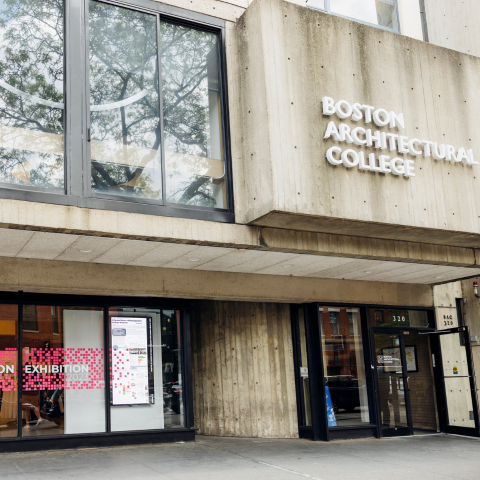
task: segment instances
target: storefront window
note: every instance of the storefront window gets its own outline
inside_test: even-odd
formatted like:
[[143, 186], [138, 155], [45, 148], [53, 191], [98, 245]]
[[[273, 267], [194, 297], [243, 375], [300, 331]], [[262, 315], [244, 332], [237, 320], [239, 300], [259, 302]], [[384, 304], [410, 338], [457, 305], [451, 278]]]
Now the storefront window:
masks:
[[162, 50], [162, 81], [166, 168], [167, 202], [219, 208], [226, 208], [225, 172], [223, 158], [221, 111], [219, 53], [218, 36], [211, 33], [173, 24], [161, 22]]
[[111, 415], [111, 430], [116, 431], [147, 430], [180, 427], [184, 425], [183, 389], [181, 360], [180, 311], [168, 310], [133, 308], [109, 308], [110, 336], [110, 353], [111, 391], [110, 399]]
[[[103, 432], [106, 430], [105, 413], [103, 309], [78, 307], [63, 307], [36, 305], [24, 305], [23, 310], [24, 319], [30, 319], [24, 324], [23, 335], [23, 378], [22, 401], [23, 423], [22, 436], [36, 436]], [[32, 330], [31, 319], [34, 315], [36, 319], [36, 331]]]
[[55, 0], [0, 0], [0, 182], [17, 186], [46, 189], [64, 189], [64, 98], [63, 74], [64, 64], [63, 33], [64, 17], [63, 2]]
[[402, 309], [369, 309], [369, 325], [375, 327], [396, 327], [403, 328], [407, 327], [426, 328], [431, 326], [429, 320], [427, 311]]
[[338, 308], [320, 307], [320, 327], [322, 342], [324, 373], [326, 385], [325, 390], [327, 405], [329, 427], [362, 425], [370, 422], [365, 371], [363, 342], [361, 328], [360, 310], [356, 308]]
[[18, 378], [17, 374], [18, 368], [18, 361], [17, 357], [18, 347], [18, 305], [0, 305], [0, 438], [17, 436], [17, 416]]

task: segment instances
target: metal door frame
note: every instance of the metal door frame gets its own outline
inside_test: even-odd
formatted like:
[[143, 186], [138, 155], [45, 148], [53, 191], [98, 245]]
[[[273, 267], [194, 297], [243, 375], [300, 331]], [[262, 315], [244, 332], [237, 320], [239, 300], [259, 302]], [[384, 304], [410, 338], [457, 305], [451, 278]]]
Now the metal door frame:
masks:
[[[406, 436], [413, 435], [413, 423], [410, 398], [408, 384], [408, 375], [406, 363], [405, 345], [404, 338], [404, 331], [395, 327], [391, 328], [385, 327], [370, 327], [371, 343], [371, 354], [373, 375], [375, 388], [375, 394], [376, 410], [378, 429], [378, 437], [383, 437]], [[378, 374], [376, 364], [375, 335], [398, 335], [399, 339], [400, 354], [402, 361], [402, 374], [405, 398], [405, 406], [408, 426], [404, 427], [388, 428], [383, 428], [380, 404], [380, 396]]]
[[[439, 415], [440, 430], [445, 433], [467, 436], [471, 436], [480, 437], [480, 430], [479, 407], [475, 371], [474, 367], [469, 327], [465, 326], [432, 332], [428, 332], [431, 340], [431, 352], [435, 359], [433, 370], [437, 401], [437, 408]], [[469, 375], [472, 400], [472, 405], [475, 424], [475, 428], [453, 426], [448, 424], [448, 408], [446, 395], [445, 376], [440, 340], [440, 336], [445, 335], [454, 334], [457, 333], [464, 333], [465, 347]]]

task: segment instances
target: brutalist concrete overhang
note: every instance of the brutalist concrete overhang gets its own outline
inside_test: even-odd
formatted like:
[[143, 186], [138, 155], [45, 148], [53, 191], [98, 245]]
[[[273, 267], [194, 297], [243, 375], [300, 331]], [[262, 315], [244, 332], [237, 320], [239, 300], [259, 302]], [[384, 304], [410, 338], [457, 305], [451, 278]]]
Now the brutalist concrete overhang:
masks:
[[478, 79], [480, 75], [480, 59], [359, 23], [280, 0], [254, 0], [236, 25], [242, 129], [242, 149], [245, 177], [247, 221], [253, 225], [448, 245], [476, 247], [480, 241], [480, 154]]

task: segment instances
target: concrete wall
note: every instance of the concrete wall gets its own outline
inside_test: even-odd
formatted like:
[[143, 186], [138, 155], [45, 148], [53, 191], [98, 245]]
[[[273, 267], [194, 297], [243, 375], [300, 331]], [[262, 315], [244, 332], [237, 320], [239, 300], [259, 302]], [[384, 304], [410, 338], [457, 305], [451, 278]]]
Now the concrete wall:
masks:
[[12, 258], [0, 258], [0, 291], [19, 291], [46, 293], [122, 295], [201, 299], [217, 299], [251, 301], [286, 302], [298, 303], [319, 301], [363, 303], [406, 306], [433, 306], [432, 288], [427, 285], [405, 284], [278, 276], [160, 268], [126, 266]]
[[[324, 95], [404, 113], [406, 125], [405, 135], [472, 149], [480, 155], [480, 138], [476, 135], [477, 111], [480, 107], [476, 80], [480, 75], [480, 59], [279, 0], [255, 0], [236, 24], [241, 110], [242, 150], [244, 169], [246, 219], [254, 224], [306, 230], [419, 241], [443, 244], [478, 245], [480, 204], [480, 168], [420, 157], [416, 158], [416, 177], [408, 179], [333, 166], [327, 163], [324, 152], [335, 142], [322, 140], [327, 124], [333, 118], [321, 116], [321, 99]], [[346, 121], [352, 128], [357, 124]]]
[[477, 0], [425, 0], [425, 7], [427, 19], [429, 41], [434, 44], [472, 55], [480, 56], [480, 33], [478, 26], [480, 19], [480, 2]]
[[298, 438], [298, 427], [290, 316], [289, 305], [275, 304], [228, 302], [202, 302], [192, 321], [192, 371], [194, 394], [194, 423], [200, 434], [227, 436], [285, 438]]

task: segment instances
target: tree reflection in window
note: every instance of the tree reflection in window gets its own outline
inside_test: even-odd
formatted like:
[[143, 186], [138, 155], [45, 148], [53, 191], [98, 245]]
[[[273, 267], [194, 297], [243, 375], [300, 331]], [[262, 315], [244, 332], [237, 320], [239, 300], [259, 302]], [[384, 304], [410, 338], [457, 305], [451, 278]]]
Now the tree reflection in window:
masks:
[[101, 3], [89, 1], [89, 39], [90, 85], [92, 191], [117, 195], [126, 195], [158, 200], [162, 198], [162, 188], [160, 142], [156, 16]]
[[161, 43], [162, 81], [166, 167], [167, 201], [174, 203], [221, 208], [226, 208], [221, 120], [218, 39], [215, 34], [173, 24], [161, 22]]
[[64, 13], [62, 0], [0, 0], [0, 182], [24, 186], [59, 189], [64, 187], [63, 96], [64, 55], [63, 46], [63, 17]]

